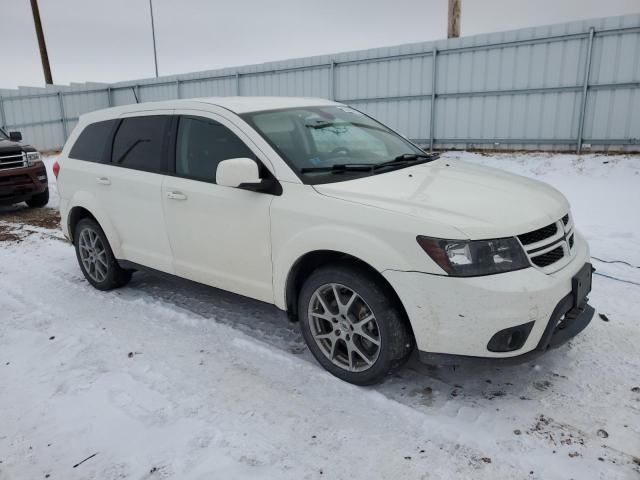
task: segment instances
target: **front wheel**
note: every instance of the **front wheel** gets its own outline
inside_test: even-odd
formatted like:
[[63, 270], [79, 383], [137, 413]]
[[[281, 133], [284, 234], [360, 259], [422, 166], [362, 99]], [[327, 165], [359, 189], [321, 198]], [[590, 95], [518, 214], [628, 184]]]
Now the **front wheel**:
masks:
[[398, 304], [383, 285], [368, 272], [358, 267], [336, 265], [321, 268], [312, 273], [305, 283], [300, 293], [298, 307], [300, 326], [304, 338], [313, 355], [323, 367], [338, 378], [357, 385], [369, 385], [379, 382], [385, 376], [404, 363], [413, 349], [413, 336]]
[[43, 192], [33, 195], [29, 200], [25, 200], [27, 205], [32, 208], [41, 208], [47, 205], [49, 201], [49, 191], [48, 186]]

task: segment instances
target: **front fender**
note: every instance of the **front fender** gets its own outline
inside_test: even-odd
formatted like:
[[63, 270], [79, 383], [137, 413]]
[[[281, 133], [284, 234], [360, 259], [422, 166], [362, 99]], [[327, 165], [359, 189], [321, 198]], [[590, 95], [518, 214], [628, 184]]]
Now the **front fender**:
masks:
[[382, 239], [345, 225], [339, 225], [325, 224], [305, 229], [273, 241], [274, 248], [273, 267], [274, 297], [276, 306], [281, 309], [286, 309], [286, 284], [290, 271], [303, 256], [314, 251], [334, 251], [352, 256], [366, 263], [379, 272], [389, 268], [402, 269], [406, 266], [406, 259], [400, 254], [398, 250]]

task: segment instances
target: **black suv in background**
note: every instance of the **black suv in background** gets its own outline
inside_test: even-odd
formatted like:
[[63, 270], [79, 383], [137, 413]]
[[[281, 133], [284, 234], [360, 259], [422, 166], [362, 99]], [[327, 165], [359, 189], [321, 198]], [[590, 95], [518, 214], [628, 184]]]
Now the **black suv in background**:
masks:
[[0, 128], [0, 205], [14, 204], [25, 201], [29, 207], [43, 207], [48, 203], [49, 195], [47, 173], [38, 151], [30, 145], [21, 144], [22, 136], [20, 132], [13, 132], [7, 133]]

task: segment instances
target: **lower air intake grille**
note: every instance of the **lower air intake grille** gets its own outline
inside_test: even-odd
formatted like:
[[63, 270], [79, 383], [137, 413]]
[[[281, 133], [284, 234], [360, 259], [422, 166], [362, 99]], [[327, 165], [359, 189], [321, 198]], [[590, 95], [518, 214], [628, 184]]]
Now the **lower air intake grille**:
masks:
[[24, 174], [19, 174], [21, 175], [14, 175], [2, 177], [0, 177], [0, 184], [13, 184], [23, 182], [27, 182], [31, 181], [29, 176]]
[[564, 257], [564, 253], [563, 248], [560, 246], [550, 251], [538, 256], [531, 258], [532, 262], [539, 267], [545, 267], [554, 263]]

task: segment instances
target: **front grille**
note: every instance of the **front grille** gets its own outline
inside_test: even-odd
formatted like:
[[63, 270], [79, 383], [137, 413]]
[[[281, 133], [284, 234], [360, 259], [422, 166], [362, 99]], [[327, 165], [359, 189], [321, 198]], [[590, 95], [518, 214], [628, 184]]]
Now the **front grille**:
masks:
[[15, 168], [21, 168], [25, 166], [25, 159], [21, 153], [12, 153], [14, 154], [0, 156], [0, 170]]
[[575, 237], [572, 223], [569, 212], [555, 222], [551, 224], [533, 231], [518, 235], [518, 238], [522, 244], [532, 264], [548, 273], [549, 274], [558, 269], [552, 266], [564, 258], [572, 255], [574, 247]]
[[539, 267], [546, 267], [556, 262], [564, 257], [564, 249], [560, 246], [550, 251], [540, 255], [532, 258], [532, 262]]
[[551, 237], [557, 233], [558, 227], [556, 223], [554, 223], [534, 231], [519, 235], [517, 236], [523, 245], [527, 245], [539, 242]]

